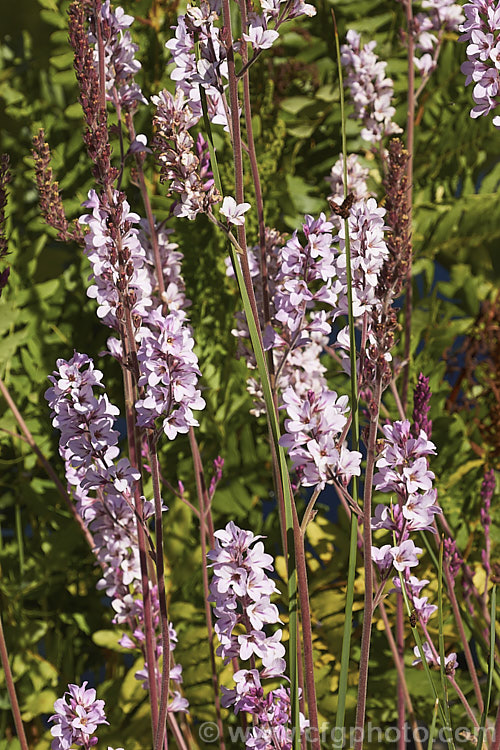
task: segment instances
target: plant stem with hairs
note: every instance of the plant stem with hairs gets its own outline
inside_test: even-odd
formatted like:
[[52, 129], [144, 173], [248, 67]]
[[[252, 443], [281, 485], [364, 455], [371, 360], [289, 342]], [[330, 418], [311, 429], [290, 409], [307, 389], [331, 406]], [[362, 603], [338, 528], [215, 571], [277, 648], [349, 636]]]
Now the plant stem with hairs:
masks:
[[448, 595], [452, 606], [454, 616], [459, 632], [470, 676], [472, 681], [479, 710], [482, 713], [484, 709], [484, 702], [482, 696], [477, 674], [468, 640], [466, 636], [462, 619], [458, 603], [455, 592], [454, 582], [452, 579], [448, 565], [444, 564], [444, 569], [445, 577], [447, 584]]
[[373, 568], [371, 556], [372, 538], [371, 523], [372, 509], [373, 478], [376, 454], [377, 431], [381, 397], [381, 383], [377, 380], [374, 390], [373, 401], [370, 407], [370, 418], [366, 465], [364, 479], [363, 520], [363, 542], [365, 581], [365, 596], [359, 673], [358, 696], [356, 714], [356, 725], [357, 735], [355, 743], [355, 750], [362, 750], [362, 731], [364, 727], [366, 703], [367, 685], [373, 611]]
[[18, 740], [22, 750], [28, 750], [28, 744], [25, 732], [12, 674], [10, 667], [2, 622], [1, 613], [0, 614], [0, 658], [4, 672], [7, 691], [10, 703]]
[[[259, 232], [260, 260], [260, 269], [262, 284], [263, 317], [265, 326], [270, 322], [270, 314], [266, 248], [264, 213], [261, 182], [259, 172], [253, 132], [249, 76], [248, 68], [243, 75], [243, 104], [248, 147], [248, 153], [255, 193]], [[245, 0], [239, 0], [242, 24], [242, 28], [247, 29], [247, 13]], [[246, 64], [248, 56], [246, 44], [243, 44], [241, 49], [242, 61]], [[271, 375], [273, 371], [273, 364], [272, 351], [269, 352], [268, 363]]]
[[[141, 195], [146, 213], [152, 244], [155, 269], [160, 297], [163, 297], [165, 290], [165, 285], [156, 229], [149, 194], [146, 185], [143, 164], [143, 155], [138, 152], [135, 156], [136, 165]], [[126, 114], [126, 123], [131, 141], [135, 140], [135, 130], [132, 116], [128, 111]]]
[[402, 390], [401, 399], [404, 413], [407, 407], [410, 369], [412, 313], [413, 300], [412, 279], [412, 252], [411, 241], [413, 178], [414, 133], [415, 121], [415, 87], [413, 19], [413, 7], [412, 0], [405, 0], [407, 43], [407, 72], [408, 88], [407, 111], [406, 144], [408, 153], [407, 174], [407, 188], [408, 192], [407, 201], [409, 221], [409, 257], [406, 283], [405, 314], [404, 360]]
[[156, 440], [152, 432], [148, 437], [148, 444], [151, 461], [155, 515], [156, 561], [156, 572], [160, 613], [162, 653], [162, 666], [160, 696], [159, 713], [155, 735], [154, 750], [160, 750], [167, 738], [165, 728], [167, 713], [169, 686], [170, 660], [170, 643], [165, 584], [162, 515], [162, 505]]
[[[209, 501], [200, 453], [193, 428], [189, 429], [189, 438], [193, 459], [195, 475], [195, 480], [198, 498], [200, 523], [200, 534], [204, 598], [205, 618], [207, 627], [211, 669], [211, 678], [214, 695], [216, 714], [216, 720], [221, 750], [225, 750], [219, 690], [219, 684], [216, 667], [213, 640], [212, 611], [209, 601], [209, 588], [207, 564], [207, 535], [206, 520], [210, 510]], [[213, 549], [213, 530], [210, 541]]]
[[[287, 561], [290, 635], [289, 662], [291, 686], [291, 717], [294, 730], [293, 743], [294, 750], [298, 750], [300, 741], [297, 669], [297, 575], [295, 559], [292, 502], [287, 464], [283, 449], [279, 444], [280, 430], [264, 351], [257, 307], [248, 262], [245, 227], [242, 223], [238, 228], [238, 243], [240, 250], [238, 257], [231, 247], [232, 262], [242, 297], [253, 347], [264, 392], [268, 422], [272, 433], [278, 465], [274, 465], [276, 473], [280, 477], [283, 493], [287, 543]], [[228, 68], [231, 127], [237, 204], [244, 202], [242, 147], [240, 127], [238, 97], [238, 82], [236, 77], [232, 29], [229, 0], [223, 0], [222, 7]], [[213, 168], [214, 178], [217, 170]], [[205, 123], [209, 119], [205, 116]]]
[[398, 743], [398, 750], [405, 750], [405, 744], [404, 730], [405, 722], [404, 675], [404, 648], [405, 644], [404, 631], [404, 619], [402, 594], [398, 592], [396, 595], [396, 632], [397, 650], [403, 676], [398, 669], [397, 686], [397, 698], [398, 720], [397, 726], [400, 733]]
[[[351, 636], [352, 630], [352, 617], [356, 568], [358, 523], [357, 516], [352, 513], [350, 520], [349, 562], [344, 625], [339, 683], [339, 690], [334, 739], [334, 750], [341, 749], [344, 725], [346, 698], [347, 694]], [[353, 451], [359, 449], [359, 425], [356, 345], [353, 310], [352, 277], [351, 257], [348, 219], [344, 219], [345, 235], [349, 336], [350, 345], [351, 391], [351, 417], [352, 423], [351, 438]], [[338, 73], [341, 111], [342, 133], [343, 173], [344, 195], [348, 195], [346, 120], [342, 69], [341, 62], [339, 38], [335, 15], [332, 9]], [[352, 495], [354, 505], [358, 504], [358, 479], [354, 475]]]
[[310, 733], [311, 744], [314, 750], [320, 750], [320, 738], [314, 671], [314, 664], [312, 640], [311, 613], [310, 607], [305, 552], [305, 536], [300, 527], [294, 503], [292, 506], [294, 527], [294, 541], [296, 553], [299, 599], [302, 629], [305, 670], [305, 684], [307, 695], [307, 703], [309, 711]]

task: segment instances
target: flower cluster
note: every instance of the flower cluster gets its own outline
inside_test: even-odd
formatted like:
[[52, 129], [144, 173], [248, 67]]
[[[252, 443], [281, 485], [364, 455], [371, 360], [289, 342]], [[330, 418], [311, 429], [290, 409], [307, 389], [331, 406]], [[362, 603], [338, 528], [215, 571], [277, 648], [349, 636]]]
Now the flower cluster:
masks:
[[384, 218], [389, 230], [386, 237], [388, 255], [378, 279], [377, 297], [391, 307], [393, 302], [402, 292], [407, 282], [411, 256], [411, 238], [410, 213], [408, 203], [408, 170], [409, 154], [400, 139], [394, 137], [388, 144], [386, 160], [386, 172], [383, 182], [386, 193], [385, 203], [386, 213]]
[[[327, 335], [332, 331], [325, 312], [313, 311], [308, 320], [305, 314], [319, 303], [327, 304], [333, 311], [337, 306], [338, 298], [342, 288], [338, 280], [333, 281], [337, 274], [334, 251], [332, 245], [332, 232], [333, 226], [322, 213], [318, 219], [306, 214], [302, 229], [304, 240], [296, 230], [292, 237], [280, 251], [274, 298], [275, 320], [283, 326], [282, 339], [285, 330], [290, 350], [306, 342], [311, 332], [318, 332]], [[268, 344], [282, 346], [286, 342], [276, 339]]]
[[[227, 54], [225, 45], [222, 40], [221, 30], [217, 25], [219, 7], [217, 3], [201, 0], [199, 7], [188, 4], [186, 13], [178, 17], [174, 37], [166, 43], [166, 48], [170, 51], [174, 65], [171, 75], [176, 87], [176, 91], [184, 94], [197, 121], [202, 117], [202, 111], [200, 87], [204, 89], [209, 117], [212, 123], [222, 125], [228, 130], [226, 91], [228, 83]], [[283, 0], [264, 0], [261, 4], [262, 14], [259, 15], [252, 11], [248, 15], [248, 23], [242, 34], [242, 40], [252, 45], [253, 50], [258, 51], [270, 48], [279, 36], [278, 31], [279, 26], [286, 21], [303, 15], [312, 16], [316, 13], [314, 6], [301, 0], [290, 2]], [[199, 43], [199, 55], [197, 60], [195, 54], [195, 41]], [[274, 23], [274, 28], [269, 28], [270, 23]]]
[[[427, 641], [422, 644], [423, 655], [429, 665], [440, 667], [441, 661], [440, 657], [433, 645]], [[445, 657], [445, 673], [450, 676], [453, 676], [458, 666], [457, 654], [453, 652], [446, 656]], [[414, 646], [415, 659], [412, 663], [414, 666], [422, 662], [422, 655], [418, 646]]]
[[[101, 7], [99, 19], [93, 18], [93, 23], [100, 22], [103, 45], [106, 82], [106, 97], [117, 107], [129, 109], [137, 102], [147, 103], [138, 84], [134, 81], [134, 77], [141, 68], [141, 63], [134, 58], [139, 46], [132, 42], [129, 28], [135, 19], [125, 13], [122, 7], [118, 7], [113, 11], [110, 4], [110, 0], [105, 0]], [[99, 50], [97, 44], [97, 33], [95, 29], [89, 33], [89, 40], [94, 46], [94, 61], [97, 70], [99, 62]]]
[[[207, 554], [213, 566], [213, 576], [210, 588], [210, 600], [216, 603], [214, 612], [217, 619], [215, 630], [220, 642], [217, 652], [227, 663], [234, 655], [246, 661], [253, 655], [261, 659], [267, 676], [276, 676], [284, 673], [285, 665], [284, 656], [285, 650], [281, 643], [281, 630], [267, 638], [263, 629], [265, 624], [273, 624], [279, 621], [278, 607], [270, 602], [270, 596], [277, 590], [274, 582], [265, 571], [273, 571], [273, 558], [265, 553], [263, 544], [253, 532], [240, 529], [231, 521], [224, 529], [215, 532], [216, 547]], [[241, 622], [248, 632], [241, 635], [233, 634], [235, 628]]]
[[[369, 169], [361, 165], [357, 154], [350, 154], [347, 158], [347, 194], [352, 193], [355, 202], [367, 199], [374, 196], [368, 189], [367, 182], [369, 175]], [[325, 179], [330, 184], [331, 192], [328, 200], [340, 204], [345, 198], [343, 175], [344, 167], [343, 154], [341, 154], [331, 169], [330, 175]], [[332, 214], [331, 221], [338, 221], [338, 217]]]
[[[354, 203], [349, 214], [348, 222], [351, 257], [352, 291], [352, 310], [356, 325], [364, 324], [366, 344], [362, 355], [364, 370], [363, 375], [370, 380], [369, 375], [380, 368], [379, 359], [384, 363], [391, 361], [389, 346], [380, 351], [378, 336], [378, 314], [382, 307], [382, 301], [378, 292], [382, 270], [389, 257], [389, 252], [385, 238], [386, 227], [384, 221], [385, 209], [378, 206], [374, 197]], [[348, 315], [347, 274], [345, 231], [345, 222], [341, 223], [336, 239], [339, 243], [340, 252], [337, 262], [337, 272], [342, 291], [338, 303], [338, 314]], [[337, 335], [336, 345], [345, 371], [350, 373], [350, 340], [348, 328], [346, 325]]]
[[[216, 12], [206, 0], [202, 0], [199, 7], [188, 5], [186, 14], [178, 17], [175, 36], [165, 44], [170, 52], [174, 66], [170, 76], [175, 83], [177, 95], [183, 94], [187, 101], [195, 124], [202, 116], [200, 86], [205, 92], [209, 117], [212, 123], [227, 126], [227, 106], [224, 93], [227, 83], [228, 73], [225, 46], [221, 43], [220, 29], [214, 25], [218, 17]], [[195, 35], [199, 43], [200, 58], [197, 62], [195, 55]]]
[[[60, 430], [60, 452], [66, 463], [68, 481], [75, 489], [78, 512], [94, 534], [96, 556], [103, 568], [103, 577], [98, 584], [112, 600], [116, 623], [125, 622], [136, 614], [136, 604], [130, 589], [134, 592], [141, 586], [135, 520], [131, 506], [135, 485], [140, 476], [125, 457], [114, 463], [120, 452], [118, 445], [119, 433], [112, 428], [119, 411], [109, 401], [106, 394], [94, 396], [93, 388], [102, 387], [102, 373], [94, 368], [93, 362], [87, 355], [75, 353], [71, 360], [57, 359], [57, 368], [49, 378], [53, 385], [45, 394], [52, 411], [52, 425]], [[90, 490], [96, 491], [97, 499], [89, 496]]]
[[[270, 321], [266, 326], [264, 314], [264, 289], [257, 257], [258, 248], [251, 248], [248, 255], [250, 271], [254, 284], [260, 315], [260, 323], [264, 330], [264, 347], [272, 351], [277, 384], [282, 391], [291, 385], [300, 396], [311, 390], [319, 394], [326, 386], [325, 369], [319, 358], [327, 342], [331, 327], [325, 311], [313, 311], [313, 305], [329, 299], [333, 305], [337, 299], [330, 276], [335, 273], [331, 248], [331, 225], [322, 214], [319, 221], [307, 216], [303, 226], [305, 241], [299, 239], [299, 232], [295, 233], [289, 244], [277, 231], [266, 228], [265, 237], [266, 243], [267, 293]], [[238, 355], [245, 357], [249, 368], [254, 369], [256, 365], [253, 353], [246, 343], [250, 337], [244, 313], [237, 313], [238, 327], [231, 332], [239, 338]], [[247, 387], [254, 400], [253, 414], [258, 416], [266, 410], [260, 384], [255, 378], [248, 378]], [[295, 294], [302, 295], [302, 306], [294, 310], [290, 297]], [[228, 275], [232, 275], [233, 271], [227, 258]], [[329, 274], [325, 282], [322, 264]], [[295, 264], [292, 270], [288, 264]], [[314, 226], [317, 231], [309, 231]], [[333, 311], [330, 303], [330, 316]]]
[[374, 51], [377, 42], [372, 41], [361, 47], [360, 35], [352, 30], [348, 30], [346, 37], [346, 43], [341, 48], [341, 61], [347, 72], [345, 85], [349, 87], [350, 93], [354, 103], [354, 117], [362, 122], [363, 126], [361, 137], [370, 143], [377, 144], [386, 136], [402, 131], [392, 120], [396, 109], [391, 105], [393, 94], [393, 81], [385, 75], [386, 62], [380, 61]]
[[415, 41], [415, 48], [416, 54], [414, 58], [415, 65], [422, 77], [427, 77], [433, 72], [437, 65], [437, 60], [444, 32], [457, 32], [461, 23], [464, 19], [461, 5], [454, 3], [454, 0], [421, 0], [422, 12], [416, 13], [413, 19], [413, 34]]
[[[83, 244], [84, 238], [84, 231], [76, 219], [70, 224], [67, 219], [58, 183], [55, 179], [51, 165], [52, 157], [49, 145], [45, 140], [45, 134], [43, 129], [39, 129], [38, 134], [33, 137], [33, 148], [32, 153], [35, 164], [35, 171], [40, 209], [46, 223], [57, 231], [57, 238], [64, 242], [74, 241], [79, 244]], [[2, 195], [2, 178], [0, 176], [0, 196]], [[2, 205], [1, 196], [0, 198], [0, 209]], [[2, 254], [0, 249], [0, 258]]]
[[[66, 463], [66, 476], [77, 500], [77, 511], [93, 534], [96, 557], [102, 568], [102, 577], [96, 586], [110, 597], [116, 624], [133, 623], [133, 641], [127, 636], [123, 636], [122, 645], [131, 648], [141, 647], [145, 641], [141, 578], [135, 514], [133, 507], [133, 496], [136, 483], [140, 476], [126, 458], [119, 459], [118, 432], [112, 428], [119, 411], [109, 401], [105, 393], [96, 397], [92, 389], [102, 386], [102, 373], [94, 367], [93, 361], [87, 355], [75, 353], [71, 360], [57, 359], [57, 368], [49, 378], [53, 385], [45, 394], [52, 411], [52, 425], [60, 430], [60, 453]], [[151, 587], [155, 633], [159, 627], [159, 608], [155, 585]], [[153, 515], [153, 504], [142, 497], [144, 522]], [[156, 640], [155, 650], [157, 659], [162, 655], [161, 644]], [[172, 672], [172, 679], [180, 681], [180, 666]], [[98, 497], [89, 496], [92, 490]], [[147, 680], [141, 672], [138, 677]]]
[[169, 439], [173, 440], [178, 433], [188, 433], [189, 427], [199, 425], [191, 410], [200, 410], [204, 408], [205, 402], [196, 386], [200, 374], [197, 356], [193, 351], [194, 343], [190, 329], [185, 323], [183, 311], [173, 312], [164, 317], [159, 309], [149, 316], [149, 328], [144, 331], [137, 356], [140, 368], [139, 385], [145, 388], [145, 396], [136, 402], [137, 422], [140, 427], [154, 428], [156, 419], [162, 417], [163, 430]]
[[202, 154], [195, 154], [195, 143], [188, 130], [199, 120], [193, 113], [191, 103], [186, 100], [182, 90], [178, 89], [174, 96], [164, 89], [159, 95], [152, 98], [156, 111], [153, 121], [155, 132], [152, 145], [160, 164], [161, 174], [160, 181], [169, 183], [169, 192], [178, 194], [178, 200], [173, 209], [175, 215], [193, 220], [198, 213], [206, 213], [213, 204], [219, 202], [220, 196], [214, 185], [212, 176], [208, 171]]
[[99, 725], [108, 724], [104, 710], [104, 700], [96, 700], [96, 692], [94, 688], [86, 689], [87, 683], [86, 681], [80, 686], [73, 684], [68, 684], [68, 690], [63, 697], [55, 701], [54, 708], [55, 713], [48, 720], [52, 722], [51, 733], [54, 738], [52, 742], [52, 750], [69, 750], [73, 743], [87, 750], [97, 744], [98, 738], [93, 736]]
[[[299, 397], [308, 398], [310, 392], [319, 397], [328, 391], [320, 356], [332, 331], [332, 322], [339, 316], [348, 314], [345, 226], [337, 226], [338, 233], [333, 237], [334, 217], [329, 222], [322, 213], [317, 220], [307, 214], [300, 234], [297, 230], [287, 242], [270, 230], [266, 231], [267, 283], [269, 295], [269, 321], [266, 326], [263, 314], [260, 321], [264, 329], [264, 348], [272, 349], [277, 383], [282, 392], [292, 386]], [[354, 315], [360, 322], [365, 312], [372, 313], [380, 304], [376, 292], [381, 270], [389, 255], [384, 236], [384, 209], [379, 207], [373, 198], [357, 200], [352, 207], [349, 216], [353, 286]], [[254, 280], [257, 298], [263, 308], [262, 280], [255, 252], [249, 252], [250, 270]], [[256, 367], [251, 354], [242, 344], [249, 337], [245, 319], [240, 315], [238, 329], [232, 332], [240, 338], [240, 352], [246, 357], [249, 367]], [[345, 369], [349, 370], [349, 336], [345, 327], [338, 335], [336, 344], [340, 351]], [[256, 381], [249, 379], [249, 390], [256, 398], [255, 414], [263, 413], [262, 395]], [[369, 319], [366, 338], [369, 346], [374, 342]], [[358, 172], [359, 190], [364, 191], [360, 174]], [[384, 357], [389, 360], [391, 355], [384, 351]], [[354, 170], [356, 162], [350, 161]]]
[[90, 228], [85, 237], [85, 252], [91, 262], [93, 283], [87, 290], [88, 296], [96, 299], [98, 305], [97, 314], [107, 326], [118, 329], [125, 315], [125, 307], [129, 310], [136, 328], [140, 327], [142, 319], [146, 317], [151, 303], [152, 287], [150, 278], [145, 267], [145, 252], [139, 240], [139, 229], [135, 226], [139, 221], [139, 216], [131, 211], [123, 192], [113, 191], [111, 203], [106, 194], [98, 195], [95, 190], [90, 190], [87, 201], [82, 204], [92, 212], [80, 217], [80, 223]]
[[[384, 208], [378, 206], [377, 201], [373, 198], [354, 203], [351, 209], [348, 221], [351, 256], [351, 265], [353, 284], [353, 316], [358, 318], [380, 304], [376, 291], [379, 279], [379, 275], [385, 261], [389, 256], [384, 234], [386, 228], [384, 218], [386, 212]], [[340, 314], [348, 315], [347, 286], [347, 268], [345, 248], [345, 227], [343, 223], [335, 239], [339, 242], [340, 252], [337, 262], [337, 273], [341, 286], [338, 305]]]
[[149, 277], [149, 285], [153, 290], [152, 302], [150, 310], [156, 309], [161, 306], [166, 306], [168, 312], [184, 309], [190, 306], [191, 302], [185, 295], [185, 284], [181, 272], [181, 265], [184, 256], [179, 250], [179, 245], [171, 240], [173, 229], [165, 228], [163, 224], [155, 223], [155, 229], [156, 239], [159, 253], [165, 290], [160, 297], [158, 293], [159, 289], [155, 266], [153, 246], [149, 224], [147, 220], [141, 218], [139, 233], [139, 241], [145, 253], [145, 267]]
[[[413, 610], [419, 622], [426, 625], [431, 616], [438, 610], [438, 607], [429, 603], [427, 596], [420, 597], [421, 590], [430, 582], [426, 579], [419, 580], [415, 575], [410, 575], [406, 577], [405, 584], [407, 594]], [[394, 577], [393, 582], [397, 591], [401, 591], [401, 583], [399, 577]]]
[[371, 397], [371, 384], [378, 379], [384, 389], [389, 384], [393, 376], [391, 365], [392, 357], [391, 352], [394, 345], [398, 324], [394, 301], [402, 292], [408, 282], [411, 254], [410, 212], [408, 206], [408, 188], [407, 167], [409, 155], [398, 138], [392, 138], [389, 142], [385, 158], [386, 169], [383, 183], [386, 190], [385, 205], [386, 212], [384, 218], [388, 230], [384, 239], [387, 250], [384, 254], [384, 261], [377, 274], [377, 284], [375, 290], [375, 303], [371, 308], [367, 317], [367, 327], [366, 336], [368, 345], [361, 358], [361, 373], [364, 395], [369, 409]]
[[[498, 106], [498, 97], [500, 86], [500, 24], [497, 3], [492, 0], [472, 0], [464, 5], [465, 21], [459, 28], [463, 33], [459, 40], [468, 42], [466, 51], [468, 60], [460, 68], [466, 76], [465, 84], [474, 83], [473, 97], [475, 104], [470, 113], [471, 118], [487, 115]], [[493, 123], [496, 128], [500, 128], [500, 116], [494, 116]]]
[[288, 417], [285, 421], [286, 434], [280, 439], [280, 443], [288, 449], [293, 466], [296, 470], [303, 486], [325, 485], [332, 482], [337, 478], [347, 485], [353, 475], [360, 476], [361, 453], [349, 450], [340, 440], [341, 434], [347, 422], [348, 396], [338, 397], [335, 392], [325, 389], [318, 395], [310, 391], [305, 398], [299, 398], [290, 386], [284, 392], [282, 396]]
[[372, 519], [372, 530], [385, 529], [395, 533], [397, 543], [393, 545], [385, 545], [381, 548], [372, 547], [372, 556], [384, 576], [392, 566], [401, 571], [418, 564], [417, 556], [421, 551], [409, 537], [410, 532], [421, 530], [433, 530], [434, 515], [441, 512], [437, 502], [437, 494], [432, 485], [434, 474], [428, 468], [427, 456], [436, 452], [435, 447], [422, 429], [418, 437], [412, 437], [409, 419], [383, 426], [384, 446], [376, 465], [379, 470], [374, 477], [374, 485], [377, 490], [396, 493], [398, 502], [389, 506], [379, 504]]
[[[216, 547], [207, 554], [213, 569], [213, 576], [210, 586], [210, 601], [215, 603], [214, 613], [216, 617], [215, 630], [220, 643], [216, 653], [224, 658], [225, 664], [236, 656], [242, 661], [250, 661], [250, 669], [241, 669], [234, 673], [235, 689], [223, 689], [223, 707], [234, 706], [234, 712], [244, 711], [253, 715], [253, 726], [246, 741], [246, 748], [261, 748], [265, 750], [276, 746], [273, 738], [278, 741], [278, 746], [288, 750], [291, 746], [288, 727], [290, 716], [290, 697], [288, 689], [280, 687], [264, 695], [261, 679], [283, 676], [285, 669], [285, 649], [281, 642], [282, 631], [278, 629], [269, 637], [264, 631], [265, 626], [279, 622], [278, 608], [269, 599], [276, 590], [276, 585], [266, 571], [273, 571], [273, 558], [265, 553], [263, 543], [250, 531], [240, 529], [232, 521], [223, 529], [215, 532]], [[261, 660], [261, 669], [256, 668], [256, 659]]]

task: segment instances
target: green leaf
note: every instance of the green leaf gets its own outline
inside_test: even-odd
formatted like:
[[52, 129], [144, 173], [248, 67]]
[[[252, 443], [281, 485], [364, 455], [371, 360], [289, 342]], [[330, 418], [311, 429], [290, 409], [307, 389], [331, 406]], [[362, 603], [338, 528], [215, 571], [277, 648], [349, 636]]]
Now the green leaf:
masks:
[[92, 639], [95, 644], [103, 648], [104, 648], [121, 653], [126, 653], [130, 651], [121, 646], [118, 642], [120, 637], [118, 632], [115, 630], [106, 630], [104, 629], [95, 631], [92, 635]]

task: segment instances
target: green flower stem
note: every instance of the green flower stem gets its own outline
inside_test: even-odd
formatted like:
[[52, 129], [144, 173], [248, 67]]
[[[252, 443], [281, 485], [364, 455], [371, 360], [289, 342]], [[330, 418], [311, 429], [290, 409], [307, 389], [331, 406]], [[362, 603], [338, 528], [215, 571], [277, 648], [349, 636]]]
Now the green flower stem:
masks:
[[[250, 337], [263, 390], [267, 417], [277, 458], [278, 464], [275, 470], [280, 479], [283, 496], [284, 508], [281, 513], [285, 520], [285, 527], [288, 591], [289, 623], [290, 634], [289, 651], [289, 664], [291, 688], [291, 720], [293, 731], [293, 749], [298, 750], [300, 745], [300, 732], [297, 664], [298, 631], [297, 610], [297, 574], [295, 557], [294, 530], [290, 484], [285, 454], [283, 448], [279, 445], [280, 427], [264, 351], [255, 297], [247, 258], [245, 228], [244, 224], [238, 227], [238, 237], [239, 253], [232, 242], [229, 246], [230, 255], [242, 300]], [[242, 148], [238, 107], [238, 84], [236, 76], [229, 0], [223, 0], [222, 6], [227, 54], [234, 162], [237, 203], [244, 203]], [[204, 122], [208, 137], [210, 157], [216, 186], [222, 194], [220, 179], [208, 115], [205, 105], [204, 110]]]
[[406, 680], [404, 668], [404, 661], [400, 653], [392, 632], [388, 616], [385, 607], [384, 602], [380, 601], [378, 605], [384, 625], [387, 639], [389, 644], [398, 675], [401, 686], [402, 693], [408, 710], [409, 718], [413, 733], [413, 739], [417, 750], [424, 750], [418, 732], [418, 726]]
[[[247, 136], [248, 152], [254, 188], [259, 231], [260, 261], [260, 268], [262, 287], [262, 301], [264, 325], [270, 323], [270, 310], [268, 280], [266, 250], [265, 228], [263, 198], [253, 131], [249, 75], [248, 68], [242, 76], [243, 88], [243, 106]], [[247, 17], [246, 0], [240, 0], [239, 4], [241, 15], [242, 29], [247, 30]], [[241, 52], [242, 60], [244, 67], [248, 60], [247, 43], [242, 43]], [[272, 349], [268, 354], [268, 365], [270, 373], [273, 374], [273, 364]]]
[[429, 737], [428, 741], [427, 750], [433, 750], [433, 743], [436, 733], [437, 717], [439, 704], [437, 700], [434, 705], [432, 721], [429, 733]]
[[[443, 727], [447, 726], [445, 714], [431, 674], [430, 669], [424, 654], [421, 638], [417, 628], [410, 624], [411, 629], [423, 665], [426, 676], [438, 707]], [[408, 616], [410, 619], [412, 610], [406, 589], [405, 583], [402, 572], [399, 572], [399, 577], [404, 600]], [[449, 748], [454, 750], [454, 745], [452, 740], [447, 737], [447, 743]]]
[[22, 522], [21, 507], [18, 501], [15, 506], [15, 521], [16, 537], [19, 560], [19, 571], [20, 579], [22, 580], [24, 572], [25, 563], [24, 550], [24, 544]]
[[[396, 629], [397, 649], [400, 663], [404, 674], [404, 649], [405, 645], [404, 624], [403, 599], [401, 593], [396, 593]], [[405, 718], [405, 703], [403, 682], [398, 670], [397, 689], [398, 729], [400, 733], [398, 743], [398, 750], [405, 750], [406, 742], [404, 734]]]
[[[491, 593], [490, 638], [490, 649], [488, 671], [488, 677], [486, 699], [479, 730], [477, 747], [482, 750], [482, 746], [486, 723], [491, 699], [493, 676], [495, 659], [495, 632], [496, 610], [496, 586], [493, 586]], [[496, 733], [493, 747], [499, 748], [500, 742], [500, 708], [495, 725]]]
[[[346, 596], [345, 617], [342, 647], [337, 710], [333, 746], [334, 750], [339, 750], [342, 746], [343, 731], [345, 719], [345, 709], [347, 692], [352, 628], [352, 617], [356, 568], [358, 520], [355, 514], [351, 514], [351, 522], [349, 552], [349, 563]], [[348, 220], [345, 225], [346, 265], [348, 282], [347, 286], [349, 315], [350, 352], [351, 372], [351, 408], [352, 424], [351, 437], [353, 450], [358, 450], [359, 444], [359, 424], [356, 368], [356, 348], [352, 302], [352, 276]], [[342, 130], [342, 148], [344, 164], [344, 196], [347, 196], [347, 156], [346, 121], [342, 72], [340, 60], [340, 47], [335, 15], [332, 9], [339, 81]], [[358, 505], [358, 484], [357, 477], [353, 477], [353, 484], [352, 495], [354, 503]]]
[[371, 507], [375, 461], [378, 420], [381, 398], [381, 383], [379, 379], [375, 383], [372, 403], [373, 409], [370, 414], [369, 434], [368, 439], [366, 464], [364, 481], [363, 522], [363, 544], [365, 579], [365, 594], [359, 675], [358, 694], [356, 714], [356, 733], [355, 750], [362, 750], [366, 703], [373, 611], [374, 607], [373, 594], [373, 567], [371, 553], [372, 542], [371, 519], [372, 514]]

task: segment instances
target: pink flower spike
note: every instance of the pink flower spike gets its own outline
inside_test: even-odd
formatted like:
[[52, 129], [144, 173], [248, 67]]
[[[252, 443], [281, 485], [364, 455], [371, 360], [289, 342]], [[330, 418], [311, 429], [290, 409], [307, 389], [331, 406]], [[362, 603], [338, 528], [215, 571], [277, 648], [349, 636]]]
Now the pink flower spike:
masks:
[[250, 209], [250, 204], [245, 202], [240, 204], [237, 204], [234, 198], [230, 196], [226, 196], [223, 201], [220, 211], [221, 214], [226, 217], [229, 223], [237, 226], [242, 225], [245, 223], [244, 213]]

